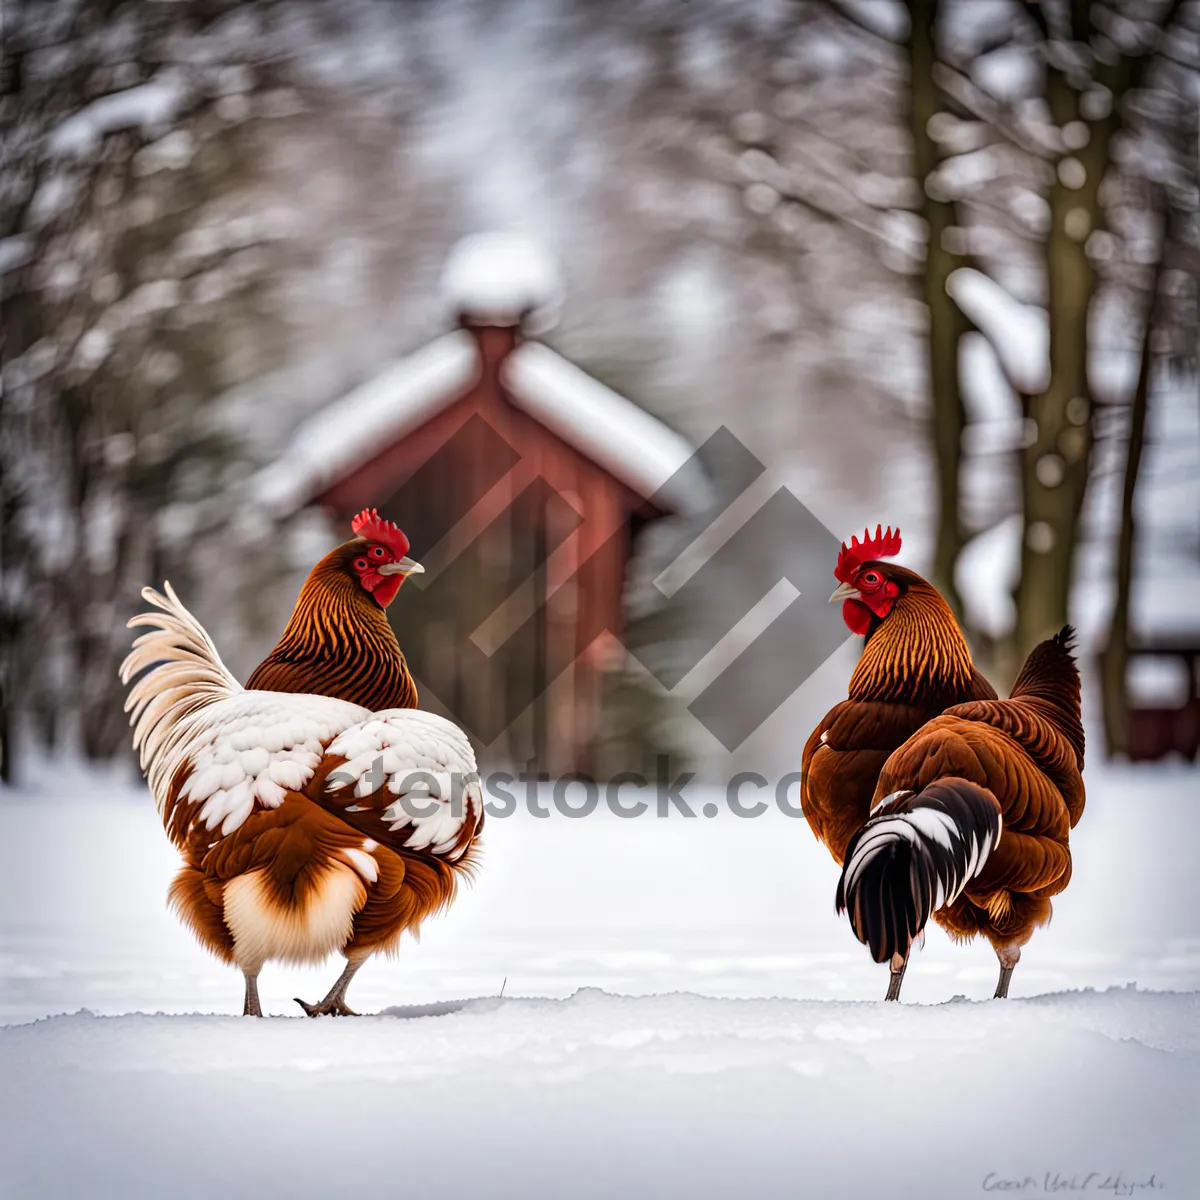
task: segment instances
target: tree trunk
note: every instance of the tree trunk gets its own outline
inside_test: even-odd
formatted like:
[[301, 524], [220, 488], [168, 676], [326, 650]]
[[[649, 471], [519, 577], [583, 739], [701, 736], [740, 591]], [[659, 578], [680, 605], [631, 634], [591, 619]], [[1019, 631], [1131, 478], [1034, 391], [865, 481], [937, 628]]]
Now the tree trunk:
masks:
[[[1058, 631], [1067, 622], [1073, 562], [1093, 443], [1092, 400], [1088, 377], [1088, 318], [1094, 275], [1084, 247], [1088, 236], [1099, 224], [1098, 189], [1108, 162], [1109, 123], [1101, 120], [1091, 125], [1088, 145], [1061, 161], [1050, 195], [1051, 223], [1047, 252], [1051, 379], [1044, 393], [1032, 399], [1028, 413], [1036, 431], [1021, 455], [1024, 518], [1020, 578], [1015, 594], [1017, 614], [1012, 663], [1014, 669], [1035, 644]], [[1078, 95], [1060, 70], [1047, 66], [1047, 97], [1056, 126], [1080, 120]]]
[[933, 445], [937, 477], [938, 510], [932, 580], [961, 618], [962, 604], [955, 582], [955, 568], [964, 543], [959, 506], [961, 445], [966, 416], [958, 376], [958, 351], [961, 338], [970, 326], [946, 290], [946, 280], [962, 262], [944, 244], [944, 233], [956, 224], [956, 211], [953, 202], [931, 195], [926, 183], [939, 166], [939, 151], [929, 132], [929, 120], [943, 107], [933, 78], [939, 0], [910, 0], [910, 34], [907, 44], [910, 75], [910, 132], [912, 136], [914, 173], [922, 189], [921, 214], [927, 224], [929, 236], [922, 280], [923, 298], [929, 311], [930, 327], [926, 347]]
[[[1029, 407], [1036, 434], [1021, 457], [1024, 522], [1020, 581], [1016, 590], [1017, 622], [1012, 645], [1014, 668], [1037, 642], [1057, 631], [1068, 619], [1070, 583], [1093, 441], [1093, 400], [1088, 381], [1088, 316], [1094, 276], [1084, 247], [1089, 235], [1103, 224], [1098, 192], [1108, 165], [1112, 137], [1122, 125], [1121, 106], [1128, 93], [1138, 89], [1154, 56], [1152, 48], [1135, 55], [1095, 56], [1091, 75], [1112, 97], [1107, 114], [1090, 121], [1082, 119], [1079, 91], [1069, 81], [1060, 46], [1057, 54], [1049, 53], [1050, 28], [1042, 5], [1027, 0], [1026, 6], [1047, 39], [1046, 96], [1055, 127], [1081, 126], [1088, 131], [1085, 145], [1061, 158], [1050, 194], [1051, 222], [1048, 254], [1051, 380], [1045, 392]], [[1074, 45], [1089, 46], [1093, 35], [1091, 0], [1072, 0], [1066, 12]], [[1161, 18], [1159, 37], [1173, 25], [1183, 0], [1171, 0]]]
[[1152, 367], [1152, 340], [1158, 313], [1158, 300], [1166, 244], [1154, 276], [1147, 309], [1138, 380], [1132, 402], [1127, 446], [1114, 581], [1114, 601], [1102, 664], [1102, 698], [1107, 752], [1109, 756], [1127, 753], [1129, 748], [1129, 717], [1126, 679], [1129, 645], [1129, 618], [1136, 538], [1135, 493], [1144, 443]]
[[0, 782], [10, 786], [14, 781], [12, 759], [13, 751], [12, 725], [8, 700], [6, 695], [0, 695]]

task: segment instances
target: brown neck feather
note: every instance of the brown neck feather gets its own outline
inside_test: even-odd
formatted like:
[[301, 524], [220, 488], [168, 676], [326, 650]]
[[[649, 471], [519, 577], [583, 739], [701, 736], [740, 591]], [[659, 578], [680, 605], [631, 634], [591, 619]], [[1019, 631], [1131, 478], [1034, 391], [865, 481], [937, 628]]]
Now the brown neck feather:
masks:
[[850, 682], [850, 699], [887, 701], [942, 708], [965, 698], [971, 687], [973, 668], [969, 650], [951, 609], [937, 590], [916, 575], [888, 614], [870, 634]]
[[305, 582], [288, 623], [275, 648], [251, 676], [247, 687], [273, 690], [302, 691], [344, 699], [374, 709], [416, 706], [416, 689], [404, 657], [383, 609], [347, 570], [342, 546], [317, 563]]

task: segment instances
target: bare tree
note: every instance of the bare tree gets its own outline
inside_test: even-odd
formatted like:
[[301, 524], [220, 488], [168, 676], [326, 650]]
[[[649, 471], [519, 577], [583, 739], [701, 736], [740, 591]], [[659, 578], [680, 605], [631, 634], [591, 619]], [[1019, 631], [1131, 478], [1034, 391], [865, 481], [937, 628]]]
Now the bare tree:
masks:
[[[359, 137], [353, 109], [360, 104], [391, 130], [401, 124], [416, 83], [389, 70], [387, 38], [366, 76], [372, 93], [363, 101], [313, 50], [372, 36], [370, 6], [223, 0], [166, 6], [84, 0], [72, 5], [13, 4], [6, 7], [0, 104], [0, 263], [3, 391], [0, 395], [0, 631], [0, 724], [7, 772], [18, 711], [28, 719], [38, 740], [54, 743], [64, 732], [84, 755], [105, 758], [128, 741], [115, 669], [129, 642], [124, 625], [142, 584], [168, 576], [183, 589], [224, 591], [222, 607], [239, 627], [233, 601], [247, 574], [211, 568], [229, 560], [239, 537], [255, 540], [268, 577], [280, 574], [288, 543], [265, 527], [238, 533], [240, 485], [254, 466], [256, 418], [288, 405], [302, 411], [352, 381], [354, 350], [386, 338], [396, 323], [392, 282], [407, 243], [395, 237], [375, 254], [351, 234], [329, 238], [329, 210], [341, 215], [340, 181], [386, 172], [389, 189], [362, 187], [364, 198], [387, 194], [388, 211], [363, 218], [377, 231], [397, 199], [414, 230], [437, 201], [404, 203], [407, 175]], [[349, 327], [366, 330], [361, 340], [347, 335], [335, 371], [312, 348], [317, 310], [331, 344]], [[293, 199], [311, 179], [304, 149], [325, 162], [332, 184], [301, 205]], [[349, 310], [371, 306], [373, 322]], [[301, 360], [308, 369], [279, 379]]]
[[939, 114], [945, 111], [936, 77], [939, 0], [911, 0], [909, 7], [911, 18], [907, 47], [909, 63], [909, 110], [914, 170], [922, 195], [920, 213], [929, 231], [920, 285], [930, 320], [926, 351], [933, 447], [937, 471], [938, 514], [932, 575], [933, 581], [961, 618], [963, 609], [954, 575], [965, 540], [959, 503], [963, 432], [967, 418], [959, 378], [959, 348], [962, 336], [972, 327], [947, 291], [947, 278], [966, 261], [952, 249], [951, 237], [958, 221], [955, 203], [936, 185], [935, 174], [941, 160], [939, 148], [930, 131]]
[[[1089, 313], [1095, 289], [1094, 269], [1085, 247], [1092, 232], [1105, 226], [1100, 188], [1110, 168], [1113, 140], [1125, 126], [1125, 105], [1130, 94], [1142, 86], [1156, 50], [1181, 7], [1181, 0], [1170, 0], [1147, 21], [1087, 2], [1074, 2], [1057, 11], [1031, 0], [1024, 6], [1040, 31], [1046, 74], [1046, 98], [1055, 138], [1060, 140], [1049, 197], [1050, 225], [1046, 253], [1050, 331], [1050, 382], [1041, 395], [1032, 398], [1028, 414], [1035, 429], [1022, 455], [1023, 538], [1016, 601], [1015, 658], [1066, 623], [1073, 561], [1095, 433], [1093, 393], [1089, 379]], [[1145, 5], [1137, 7], [1137, 16], [1148, 16]]]
[[1130, 420], [1124, 468], [1120, 519], [1114, 575], [1114, 602], [1103, 659], [1102, 681], [1106, 742], [1109, 754], [1127, 752], [1129, 745], [1129, 719], [1126, 676], [1130, 645], [1130, 612], [1137, 527], [1135, 503], [1137, 483], [1145, 441], [1146, 424], [1154, 365], [1154, 335], [1161, 316], [1158, 301], [1162, 272], [1161, 258], [1148, 299], [1137, 382], [1130, 408]]

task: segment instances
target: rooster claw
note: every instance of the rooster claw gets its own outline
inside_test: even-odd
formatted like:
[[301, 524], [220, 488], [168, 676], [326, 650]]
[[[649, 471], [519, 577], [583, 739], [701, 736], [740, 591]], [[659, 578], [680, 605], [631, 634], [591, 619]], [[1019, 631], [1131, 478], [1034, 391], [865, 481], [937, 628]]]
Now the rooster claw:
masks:
[[324, 1015], [341, 1016], [355, 1016], [359, 1015], [356, 1011], [349, 1008], [343, 999], [339, 998], [334, 999], [328, 998], [317, 1004], [310, 1004], [299, 998], [294, 998], [296, 1003], [300, 1005], [309, 1017], [316, 1017]]

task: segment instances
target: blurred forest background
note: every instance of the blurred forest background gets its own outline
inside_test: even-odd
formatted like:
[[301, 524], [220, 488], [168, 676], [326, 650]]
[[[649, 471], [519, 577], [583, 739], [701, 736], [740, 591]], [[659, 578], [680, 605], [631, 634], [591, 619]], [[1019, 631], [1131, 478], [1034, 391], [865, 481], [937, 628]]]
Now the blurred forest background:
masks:
[[[1200, 0], [740, 0], [446, 0], [438, 4], [360, 0], [4, 1], [0, 77], [0, 685], [4, 772], [12, 771], [14, 742], [66, 746], [96, 760], [126, 753], [127, 731], [116, 673], [140, 586], [169, 577], [242, 677], [276, 638], [305, 572], [334, 539], [318, 514], [276, 525], [245, 502], [249, 478], [277, 458], [298, 421], [449, 326], [436, 281], [451, 247], [466, 233], [512, 227], [533, 231], [562, 263], [566, 303], [550, 344], [699, 443], [724, 423], [839, 537], [881, 520], [904, 528], [907, 563], [927, 570], [957, 608], [985, 667], [1005, 684], [1028, 647], [1073, 616], [1089, 658], [1107, 646], [1101, 689], [1110, 748], [1128, 747], [1128, 697], [1196, 714], [1193, 644], [1200, 642], [1200, 414], [1195, 373], [1200, 235]], [[1183, 651], [1127, 687], [1129, 649], [1157, 640]], [[644, 727], [634, 685], [614, 684], [614, 729]], [[799, 745], [785, 712], [763, 732], [784, 758]], [[681, 721], [663, 696], [662, 742]]]

